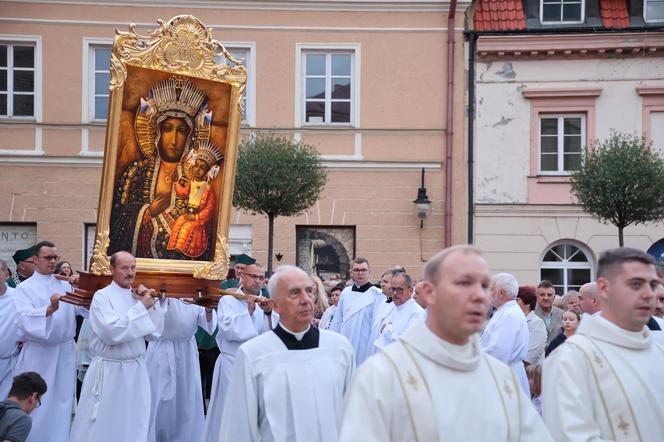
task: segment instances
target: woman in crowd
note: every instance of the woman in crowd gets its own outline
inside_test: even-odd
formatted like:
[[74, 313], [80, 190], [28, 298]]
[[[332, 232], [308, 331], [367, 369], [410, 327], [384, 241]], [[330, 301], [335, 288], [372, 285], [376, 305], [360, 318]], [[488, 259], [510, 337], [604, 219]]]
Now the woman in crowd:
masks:
[[69, 261], [64, 261], [64, 260], [57, 263], [55, 273], [61, 275], [67, 276], [68, 277], [72, 276], [73, 272], [72, 266], [71, 265]]
[[334, 287], [330, 290], [329, 301], [330, 305], [323, 315], [321, 319], [319, 324], [319, 328], [328, 329], [331, 323], [337, 308], [337, 306], [341, 292], [344, 287], [343, 282]]
[[529, 334], [528, 354], [525, 360], [526, 364], [541, 364], [543, 361], [547, 338], [547, 332], [546, 327], [542, 319], [537, 316], [534, 311], [537, 303], [536, 288], [529, 286], [520, 286], [518, 292], [516, 301], [526, 317]]
[[313, 287], [315, 299], [314, 310], [314, 314], [315, 326], [328, 307], [327, 292], [323, 283], [321, 279], [316, 275], [312, 275], [311, 278], [314, 284]]
[[547, 356], [565, 341], [567, 338], [572, 336], [576, 331], [581, 319], [580, 313], [575, 310], [566, 310], [563, 314], [562, 321], [563, 329], [551, 342], [547, 348], [545, 354]]

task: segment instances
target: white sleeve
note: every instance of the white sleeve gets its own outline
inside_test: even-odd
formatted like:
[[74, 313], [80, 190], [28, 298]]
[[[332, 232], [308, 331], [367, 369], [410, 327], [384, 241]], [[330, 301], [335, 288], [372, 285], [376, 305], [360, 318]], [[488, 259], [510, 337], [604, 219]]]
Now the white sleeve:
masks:
[[241, 345], [237, 353], [229, 388], [225, 401], [219, 436], [219, 442], [223, 442], [228, 435], [232, 435], [232, 440], [243, 441], [260, 441], [260, 434], [258, 424], [258, 391], [252, 376], [251, 362], [247, 357]]
[[115, 345], [131, 341], [135, 339], [144, 337], [163, 329], [163, 315], [161, 322], [161, 329], [158, 329], [158, 324], [154, 324], [152, 316], [141, 302], [137, 302], [128, 310], [126, 314], [120, 314], [113, 309], [107, 297], [103, 296], [95, 295], [92, 302], [90, 310], [90, 324], [95, 334], [107, 345]]

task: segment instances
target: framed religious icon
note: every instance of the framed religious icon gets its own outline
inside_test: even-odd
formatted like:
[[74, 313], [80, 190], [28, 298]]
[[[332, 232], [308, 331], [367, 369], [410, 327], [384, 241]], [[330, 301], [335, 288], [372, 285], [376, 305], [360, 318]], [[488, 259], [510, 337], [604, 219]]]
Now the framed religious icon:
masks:
[[297, 266], [312, 274], [316, 274], [325, 279], [333, 278], [333, 275], [337, 275], [343, 279], [348, 279], [350, 275], [350, 269], [352, 261], [355, 257], [355, 244], [356, 230], [355, 226], [347, 226], [335, 225], [323, 226], [297, 225], [296, 230], [296, 262]]
[[131, 26], [128, 33], [118, 31], [112, 49], [109, 111], [97, 224], [90, 273], [97, 275], [110, 275], [110, 256], [117, 251], [129, 251], [136, 257], [138, 272], [157, 272], [186, 275], [199, 279], [223, 280], [228, 270], [228, 251], [227, 240], [235, 174], [238, 135], [242, 112], [242, 96], [246, 82], [246, 71], [241, 60], [234, 59], [220, 42], [212, 39], [210, 30], [193, 16], [177, 16], [166, 22], [159, 21], [159, 28], [141, 36]]

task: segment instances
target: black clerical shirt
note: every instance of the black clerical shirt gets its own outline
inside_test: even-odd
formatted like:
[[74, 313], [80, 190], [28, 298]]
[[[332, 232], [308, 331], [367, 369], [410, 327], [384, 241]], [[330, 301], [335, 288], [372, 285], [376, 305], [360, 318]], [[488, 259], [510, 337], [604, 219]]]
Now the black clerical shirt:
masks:
[[352, 289], [353, 291], [362, 292], [364, 293], [365, 292], [370, 288], [373, 286], [370, 282], [368, 282], [363, 285], [359, 287], [355, 284], [353, 284]]
[[294, 335], [285, 330], [278, 324], [272, 331], [277, 335], [287, 348], [289, 350], [305, 350], [319, 347], [319, 342], [320, 334], [318, 328], [311, 326], [307, 332], [303, 336], [299, 342]]

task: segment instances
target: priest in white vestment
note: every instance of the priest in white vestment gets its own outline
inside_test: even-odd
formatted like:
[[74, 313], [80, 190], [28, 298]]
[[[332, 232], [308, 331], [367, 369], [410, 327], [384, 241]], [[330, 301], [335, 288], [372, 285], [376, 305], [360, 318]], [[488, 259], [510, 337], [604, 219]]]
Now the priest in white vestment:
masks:
[[352, 348], [348, 340], [339, 334], [312, 327], [314, 302], [312, 281], [306, 273], [297, 267], [284, 266], [277, 269], [269, 281], [269, 289], [274, 308], [280, 315], [280, 321], [273, 331], [266, 333], [243, 344], [238, 351], [231, 384], [226, 401], [218, 441], [269, 442], [337, 442], [343, 396], [350, 383], [354, 366]]
[[439, 252], [426, 265], [421, 295], [426, 298], [428, 315], [426, 324], [414, 323], [398, 340], [367, 360], [359, 369], [347, 396], [344, 408], [340, 442], [357, 441], [367, 442], [446, 441], [480, 442], [517, 441], [548, 442], [551, 438], [529, 398], [523, 392], [516, 375], [508, 366], [482, 351], [477, 335], [488, 313], [490, 277], [486, 263], [478, 250], [468, 246], [456, 246]]
[[217, 310], [218, 326], [217, 343], [221, 352], [215, 364], [210, 402], [206, 419], [203, 441], [208, 442], [216, 442], [218, 438], [224, 407], [236, 354], [240, 345], [249, 340], [273, 328], [278, 320], [276, 315], [272, 313], [270, 303], [259, 297], [264, 280], [264, 269], [260, 264], [255, 263], [246, 267], [241, 277], [240, 286], [236, 291], [247, 300], [237, 299], [231, 296], [224, 296], [220, 299]]
[[9, 272], [7, 264], [4, 260], [0, 259], [0, 400], [4, 400], [7, 396], [11, 388], [14, 374], [14, 368], [19, 351], [18, 347], [19, 331], [16, 322], [16, 311], [14, 303], [14, 288], [10, 287], [6, 282], [9, 277]]
[[664, 441], [664, 383], [661, 378], [664, 362], [664, 347], [654, 341], [651, 332], [645, 325], [654, 311], [655, 301], [654, 291], [660, 283], [657, 277], [653, 258], [642, 251], [629, 248], [620, 248], [605, 251], [599, 258], [597, 286], [602, 308], [601, 314], [584, 315], [575, 334], [571, 337], [545, 360], [543, 371], [542, 409], [545, 422], [556, 441]]
[[337, 308], [337, 306], [341, 292], [343, 288], [341, 285], [338, 285], [331, 288], [328, 300], [330, 305], [325, 311], [322, 316], [319, 323], [319, 328], [328, 330], [330, 326]]
[[19, 284], [14, 295], [17, 323], [24, 343], [15, 367], [15, 373], [30, 371], [37, 372], [46, 382], [48, 390], [42, 399], [42, 405], [31, 414], [32, 426], [27, 442], [66, 442], [68, 438], [76, 384], [75, 367], [76, 355], [74, 339], [76, 326], [76, 314], [87, 316], [87, 309], [59, 302], [59, 298], [72, 289], [69, 283], [55, 279], [54, 272], [59, 255], [54, 244], [43, 240], [35, 246], [35, 271], [32, 276]]
[[514, 276], [508, 273], [498, 273], [492, 278], [490, 289], [491, 302], [496, 309], [480, 339], [480, 344], [485, 352], [507, 364], [514, 370], [526, 395], [530, 398], [530, 389], [523, 362], [528, 357], [529, 333], [526, 318], [522, 310], [516, 302], [516, 297], [518, 293], [518, 283]]
[[383, 321], [379, 329], [379, 336], [374, 342], [375, 350], [379, 350], [400, 338], [401, 336], [412, 323], [420, 321], [424, 310], [413, 298], [413, 281], [409, 274], [403, 273], [397, 273], [392, 277], [390, 286], [391, 298], [395, 307]]
[[193, 304], [189, 304], [177, 299], [166, 299], [167, 311], [164, 321], [164, 330], [157, 340], [148, 339], [149, 343], [146, 356], [146, 366], [150, 374], [151, 400], [151, 422], [148, 442], [162, 441], [197, 442], [202, 440], [205, 422], [198, 350], [196, 345], [195, 334], [199, 326], [211, 335], [217, 327], [216, 312]]
[[92, 330], [89, 348], [92, 360], [84, 380], [70, 438], [71, 442], [145, 442], [148, 436], [150, 421], [150, 384], [144, 358], [146, 350], [145, 337], [158, 338], [163, 329], [166, 307], [152, 298], [156, 291], [139, 286], [135, 294], [132, 290], [136, 269], [136, 259], [127, 252], [118, 252], [111, 256], [111, 271], [113, 279], [111, 284], [95, 293], [90, 310], [90, 323]]
[[[377, 320], [383, 310], [383, 306], [388, 298], [381, 291], [369, 282], [370, 271], [368, 262], [365, 258], [357, 257], [352, 264], [352, 272], [353, 284], [342, 291], [334, 318], [330, 326], [330, 330], [340, 333], [350, 341], [354, 349], [356, 365], [359, 367], [365, 359], [373, 353], [372, 331], [377, 329], [380, 324]], [[378, 337], [376, 333], [374, 339]]]

